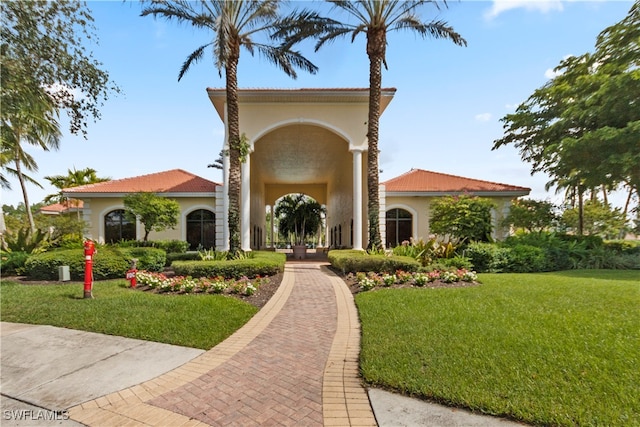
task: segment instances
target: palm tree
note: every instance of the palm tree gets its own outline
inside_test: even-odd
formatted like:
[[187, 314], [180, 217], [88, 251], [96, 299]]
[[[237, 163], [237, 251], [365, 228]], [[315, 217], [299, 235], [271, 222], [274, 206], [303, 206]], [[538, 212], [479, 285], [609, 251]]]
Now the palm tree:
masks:
[[293, 236], [293, 244], [298, 245], [303, 245], [306, 238], [317, 233], [319, 228], [322, 223], [322, 214], [326, 211], [318, 202], [303, 194], [289, 195], [282, 198], [275, 207], [274, 215], [278, 222], [279, 232], [286, 237]]
[[[277, 40], [275, 34], [280, 25], [279, 0], [175, 0], [171, 1], [151, 0], [148, 7], [143, 8], [141, 16], [151, 15], [190, 24], [197, 28], [208, 30], [212, 33], [212, 41], [198, 48], [189, 55], [181, 67], [178, 78], [179, 81], [192, 65], [200, 60], [207, 49], [211, 48], [220, 77], [224, 69], [226, 82], [227, 130], [230, 169], [228, 182], [229, 210], [228, 215], [229, 237], [229, 252], [233, 257], [240, 249], [240, 226], [241, 154], [246, 148], [246, 142], [241, 138], [239, 118], [237, 70], [242, 46], [252, 55], [256, 51], [283, 70], [288, 75], [296, 79], [295, 67], [315, 74], [317, 67], [288, 45], [278, 46], [256, 42], [253, 38], [265, 34], [272, 40]], [[294, 11], [290, 16], [284, 18], [287, 22], [298, 21], [315, 16], [314, 13], [305, 11], [299, 12]]]
[[[393, 31], [405, 30], [414, 32], [424, 38], [428, 37], [449, 39], [457, 45], [466, 46], [466, 41], [462, 37], [443, 21], [424, 22], [416, 13], [421, 6], [432, 5], [439, 9], [441, 3], [436, 0], [326, 0], [334, 4], [334, 9], [339, 9], [349, 16], [344, 22], [333, 20], [322, 21], [314, 20], [315, 25], [306, 24], [303, 28], [292, 25], [286, 30], [288, 43], [292, 45], [308, 37], [319, 38], [314, 50], [318, 51], [323, 45], [336, 39], [350, 35], [352, 43], [359, 34], [364, 33], [367, 38], [366, 51], [370, 61], [369, 82], [370, 93], [367, 136], [368, 140], [368, 156], [367, 175], [369, 236], [368, 249], [382, 248], [379, 219], [379, 175], [378, 146], [381, 88], [382, 72], [381, 67], [383, 63], [387, 69], [386, 56], [387, 34]], [[441, 2], [446, 6], [446, 1]]]
[[[71, 206], [78, 206], [78, 200], [65, 198], [62, 191], [67, 188], [77, 187], [83, 185], [92, 184], [111, 180], [111, 178], [101, 178], [97, 176], [97, 170], [87, 167], [88, 168], [78, 170], [74, 167], [74, 170], [68, 169], [67, 175], [46, 176], [45, 178], [49, 181], [51, 185], [59, 189], [58, 193], [46, 196], [44, 200], [47, 203], [66, 203], [68, 208]], [[77, 214], [79, 220], [80, 214], [78, 209]]]
[[[3, 107], [0, 139], [2, 146], [1, 164], [6, 172], [17, 177], [23, 194], [23, 198], [31, 232], [35, 232], [35, 224], [31, 210], [26, 185], [27, 181], [42, 186], [24, 173], [23, 168], [29, 171], [34, 172], [38, 170], [37, 164], [32, 156], [23, 150], [22, 142], [41, 147], [43, 150], [58, 149], [61, 135], [59, 124], [55, 118], [56, 111], [51, 97], [43, 90], [33, 92], [28, 96], [15, 96], [12, 103]], [[9, 167], [12, 162], [13, 168]]]

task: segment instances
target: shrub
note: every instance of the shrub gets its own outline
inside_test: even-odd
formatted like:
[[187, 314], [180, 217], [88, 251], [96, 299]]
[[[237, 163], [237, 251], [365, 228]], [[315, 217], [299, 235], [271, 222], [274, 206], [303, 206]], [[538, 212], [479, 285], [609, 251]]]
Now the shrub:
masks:
[[189, 247], [189, 243], [185, 241], [179, 240], [168, 240], [148, 241], [129, 240], [116, 243], [115, 246], [120, 247], [152, 247], [162, 249], [168, 254], [181, 254], [186, 252]]
[[603, 244], [606, 249], [618, 254], [635, 254], [640, 256], [640, 240], [613, 240], [609, 241], [605, 241]]
[[25, 263], [25, 273], [30, 279], [39, 280], [58, 280], [58, 267], [65, 265], [69, 266], [72, 280], [80, 280], [80, 277], [84, 277], [84, 255], [82, 249], [61, 249], [47, 252], [31, 256]]
[[167, 252], [166, 257], [166, 261], [165, 266], [169, 266], [175, 261], [190, 261], [197, 260], [201, 259], [199, 253], [197, 252], [174, 253]]
[[30, 254], [20, 251], [4, 252], [4, 250], [1, 254], [0, 270], [0, 274], [3, 276], [20, 275], [24, 273], [24, 266]]
[[[157, 270], [164, 266], [164, 251], [152, 248], [123, 249], [114, 247], [105, 246], [99, 248], [93, 259], [93, 274], [94, 280], [124, 278], [126, 272], [130, 267], [132, 258], [139, 258], [138, 269], [150, 269], [149, 266]], [[25, 273], [30, 279], [39, 280], [58, 280], [58, 266], [69, 266], [70, 275], [72, 280], [83, 280], [85, 267], [83, 249], [62, 249], [39, 254], [29, 257], [25, 264]]]
[[476, 272], [501, 272], [508, 263], [509, 259], [508, 260], [509, 249], [500, 247], [498, 245], [489, 243], [476, 242], [468, 245], [464, 252], [464, 256], [468, 257]]
[[137, 269], [157, 272], [163, 270], [165, 266], [167, 256], [165, 250], [151, 247], [139, 247], [135, 248], [125, 248], [120, 250], [130, 264], [132, 258], [138, 259]]
[[286, 258], [286, 254], [262, 251], [255, 251], [253, 258], [247, 258], [230, 260], [210, 261], [174, 261], [172, 264], [174, 271], [177, 275], [197, 277], [217, 277], [234, 278], [238, 279], [244, 276], [251, 278], [259, 276], [267, 276], [276, 274], [283, 271]]
[[547, 266], [547, 261], [544, 249], [533, 246], [520, 244], [509, 248], [508, 257], [508, 261], [503, 268], [503, 272], [514, 272], [518, 273], [546, 271]]
[[333, 250], [328, 252], [328, 260], [334, 268], [341, 270], [343, 274], [361, 272], [394, 273], [398, 270], [409, 272], [416, 272], [420, 267], [420, 262], [408, 256], [402, 256], [371, 255], [363, 251], [353, 250]]

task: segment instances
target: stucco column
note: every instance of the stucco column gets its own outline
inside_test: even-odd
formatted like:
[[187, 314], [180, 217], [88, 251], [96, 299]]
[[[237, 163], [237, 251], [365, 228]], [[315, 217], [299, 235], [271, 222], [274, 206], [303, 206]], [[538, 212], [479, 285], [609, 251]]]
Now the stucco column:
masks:
[[250, 210], [251, 206], [250, 199], [250, 161], [251, 153], [249, 152], [246, 157], [245, 161], [241, 166], [241, 223], [240, 227], [241, 237], [241, 247], [243, 251], [251, 251], [250, 228]]
[[[223, 216], [222, 214], [223, 222], [222, 226], [223, 232], [223, 250], [229, 250], [229, 226], [228, 222], [229, 204], [229, 197], [228, 193], [229, 185], [229, 177], [230, 163], [228, 155], [222, 155], [223, 165], [223, 183], [224, 187], [223, 196]], [[225, 143], [225, 151], [227, 147]]]
[[353, 219], [354, 223], [353, 238], [353, 249], [361, 250], [363, 247], [362, 231], [363, 227], [363, 212], [362, 205], [363, 201], [362, 190], [363, 179], [362, 174], [362, 149], [352, 149], [353, 157]]

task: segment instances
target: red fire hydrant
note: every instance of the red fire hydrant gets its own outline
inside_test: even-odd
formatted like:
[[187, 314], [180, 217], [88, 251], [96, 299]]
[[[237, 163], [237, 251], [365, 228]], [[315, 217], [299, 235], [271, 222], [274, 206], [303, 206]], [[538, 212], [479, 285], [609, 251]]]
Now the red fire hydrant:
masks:
[[93, 298], [92, 292], [93, 280], [93, 273], [92, 269], [93, 261], [93, 256], [96, 252], [95, 246], [94, 242], [90, 240], [86, 240], [84, 243], [85, 267], [84, 284], [84, 298]]
[[137, 269], [137, 259], [132, 259], [131, 262], [131, 267], [126, 273], [126, 278], [130, 283], [130, 287], [135, 288], [137, 283], [136, 277]]

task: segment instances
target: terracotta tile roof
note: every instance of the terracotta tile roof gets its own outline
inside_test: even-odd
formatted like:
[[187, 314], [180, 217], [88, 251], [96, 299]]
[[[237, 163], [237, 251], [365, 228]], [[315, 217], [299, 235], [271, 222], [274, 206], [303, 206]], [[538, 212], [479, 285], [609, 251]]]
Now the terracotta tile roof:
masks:
[[57, 203], [41, 207], [39, 210], [42, 213], [54, 214], [58, 214], [74, 210], [83, 208], [83, 201], [79, 200], [73, 200], [68, 203]]
[[513, 192], [521, 192], [527, 194], [532, 190], [528, 188], [463, 177], [419, 169], [413, 169], [408, 172], [384, 182], [385, 187], [387, 192], [423, 192], [446, 193], [460, 193]]
[[110, 181], [64, 189], [64, 194], [73, 195], [78, 195], [88, 193], [127, 193], [142, 192], [165, 193], [206, 193], [215, 192], [215, 187], [221, 184], [210, 181], [193, 174], [180, 169], [174, 169], [167, 171]]

